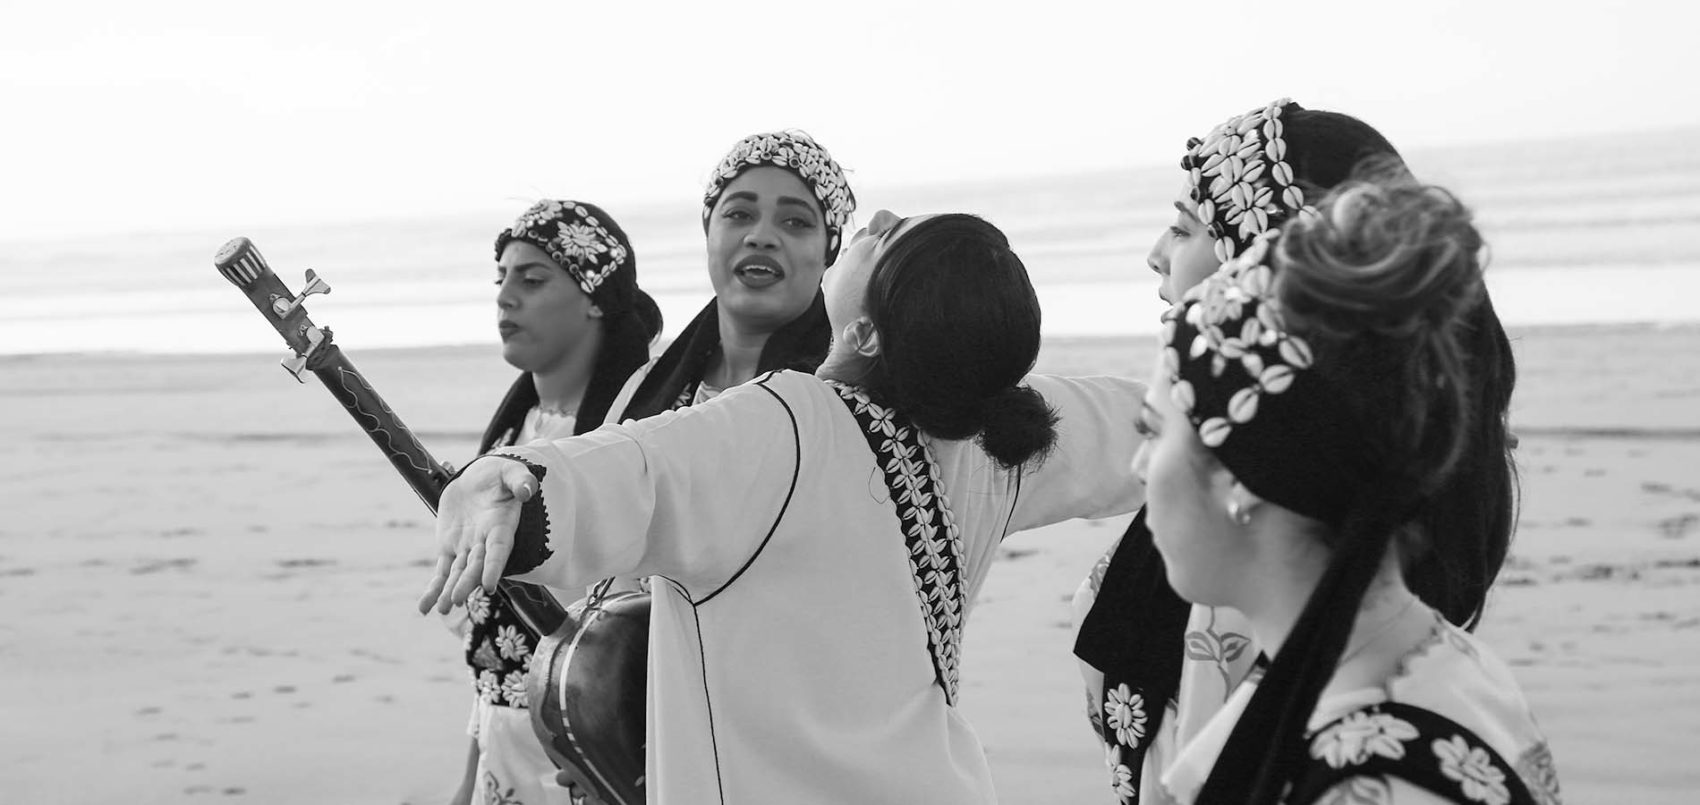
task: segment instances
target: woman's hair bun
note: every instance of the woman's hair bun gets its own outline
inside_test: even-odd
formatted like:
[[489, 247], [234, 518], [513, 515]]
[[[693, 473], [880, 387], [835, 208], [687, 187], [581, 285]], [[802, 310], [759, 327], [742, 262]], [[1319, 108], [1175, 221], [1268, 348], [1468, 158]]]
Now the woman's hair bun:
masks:
[[1002, 467], [1016, 467], [1038, 458], [1041, 462], [1055, 444], [1058, 415], [1040, 393], [1027, 386], [1012, 386], [985, 400], [978, 440], [982, 448]]

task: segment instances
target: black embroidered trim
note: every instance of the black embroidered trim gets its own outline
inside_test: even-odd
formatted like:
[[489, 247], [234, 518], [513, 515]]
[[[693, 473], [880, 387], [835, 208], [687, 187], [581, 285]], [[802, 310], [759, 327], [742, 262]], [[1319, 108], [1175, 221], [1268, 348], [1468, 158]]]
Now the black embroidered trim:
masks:
[[1306, 763], [1285, 801], [1291, 805], [1311, 804], [1341, 782], [1358, 777], [1396, 777], [1450, 801], [1483, 803], [1487, 805], [1539, 805], [1517, 771], [1477, 735], [1448, 718], [1423, 708], [1396, 702], [1384, 702], [1354, 711], [1309, 735], [1310, 749]]
[[518, 462], [526, 466], [538, 482], [538, 492], [522, 505], [520, 518], [514, 537], [514, 543], [503, 572], [504, 576], [519, 575], [535, 569], [552, 557], [553, 552], [548, 546], [549, 518], [542, 492], [542, 482], [547, 472], [547, 468], [517, 456], [494, 452], [486, 455]]
[[918, 431], [900, 412], [877, 405], [858, 389], [831, 383], [857, 421], [884, 475], [905, 539], [936, 677], [949, 705], [957, 704], [961, 637], [965, 606], [961, 537], [938, 479], [938, 469]]

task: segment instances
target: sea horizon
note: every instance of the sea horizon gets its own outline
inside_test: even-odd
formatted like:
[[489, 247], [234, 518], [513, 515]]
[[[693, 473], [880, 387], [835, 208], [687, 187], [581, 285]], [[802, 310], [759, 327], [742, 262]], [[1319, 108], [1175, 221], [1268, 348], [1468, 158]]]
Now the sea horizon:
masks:
[[[235, 289], [213, 270], [211, 256], [233, 235], [250, 236], [289, 288], [298, 292], [309, 267], [332, 285], [331, 295], [310, 297], [306, 306], [316, 325], [332, 328], [345, 349], [372, 349], [495, 344], [492, 239], [525, 205], [518, 202], [510, 214], [462, 213], [370, 221], [200, 231], [110, 234], [0, 242], [0, 356], [100, 353], [179, 354], [281, 352], [283, 343]], [[1700, 294], [1700, 157], [1676, 146], [1700, 131], [1680, 131], [1450, 147], [1415, 152], [1408, 159], [1421, 177], [1453, 190], [1474, 209], [1489, 244], [1488, 284], [1504, 322], [1513, 327], [1700, 322], [1700, 311], [1686, 302]], [[862, 221], [882, 207], [905, 213], [956, 210], [978, 213], [1004, 229], [1027, 265], [1043, 305], [1047, 338], [1121, 336], [1154, 332], [1163, 305], [1156, 297], [1157, 279], [1144, 265], [1150, 244], [1170, 221], [1180, 173], [1171, 166], [860, 190]], [[662, 307], [669, 339], [711, 298], [695, 197], [609, 208], [633, 239], [641, 284]]]

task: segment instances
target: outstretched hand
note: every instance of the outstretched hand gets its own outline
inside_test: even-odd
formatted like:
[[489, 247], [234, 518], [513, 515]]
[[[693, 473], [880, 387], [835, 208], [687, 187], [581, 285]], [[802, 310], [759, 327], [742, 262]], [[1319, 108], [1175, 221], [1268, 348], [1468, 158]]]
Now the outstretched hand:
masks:
[[418, 604], [423, 615], [435, 607], [439, 613], [448, 613], [454, 604], [463, 603], [478, 586], [494, 591], [511, 552], [523, 504], [540, 491], [537, 480], [523, 463], [502, 458], [489, 457], [473, 461], [463, 473], [445, 488], [440, 498], [436, 527], [440, 553], [432, 578]]

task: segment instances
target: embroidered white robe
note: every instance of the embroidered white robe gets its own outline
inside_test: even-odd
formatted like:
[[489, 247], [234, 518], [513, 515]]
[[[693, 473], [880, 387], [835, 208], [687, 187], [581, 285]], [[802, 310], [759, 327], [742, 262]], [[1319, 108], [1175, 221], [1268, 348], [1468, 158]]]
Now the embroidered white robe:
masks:
[[[996, 801], [984, 752], [975, 734], [938, 687], [903, 533], [886, 482], [855, 417], [832, 386], [810, 375], [781, 371], [728, 391], [701, 405], [602, 429], [578, 437], [502, 450], [547, 468], [541, 491], [548, 518], [547, 559], [519, 579], [572, 589], [608, 576], [655, 576], [650, 646], [647, 788], [652, 803], [982, 803]], [[1131, 379], [1030, 377], [1029, 381], [1061, 415], [1056, 448], [1043, 463], [1019, 473], [1000, 470], [973, 441], [929, 441], [943, 490], [961, 534], [965, 600], [971, 605], [1005, 535], [1077, 517], [1106, 517], [1131, 512], [1143, 499], [1130, 462], [1140, 440], [1132, 428], [1144, 389]]]

